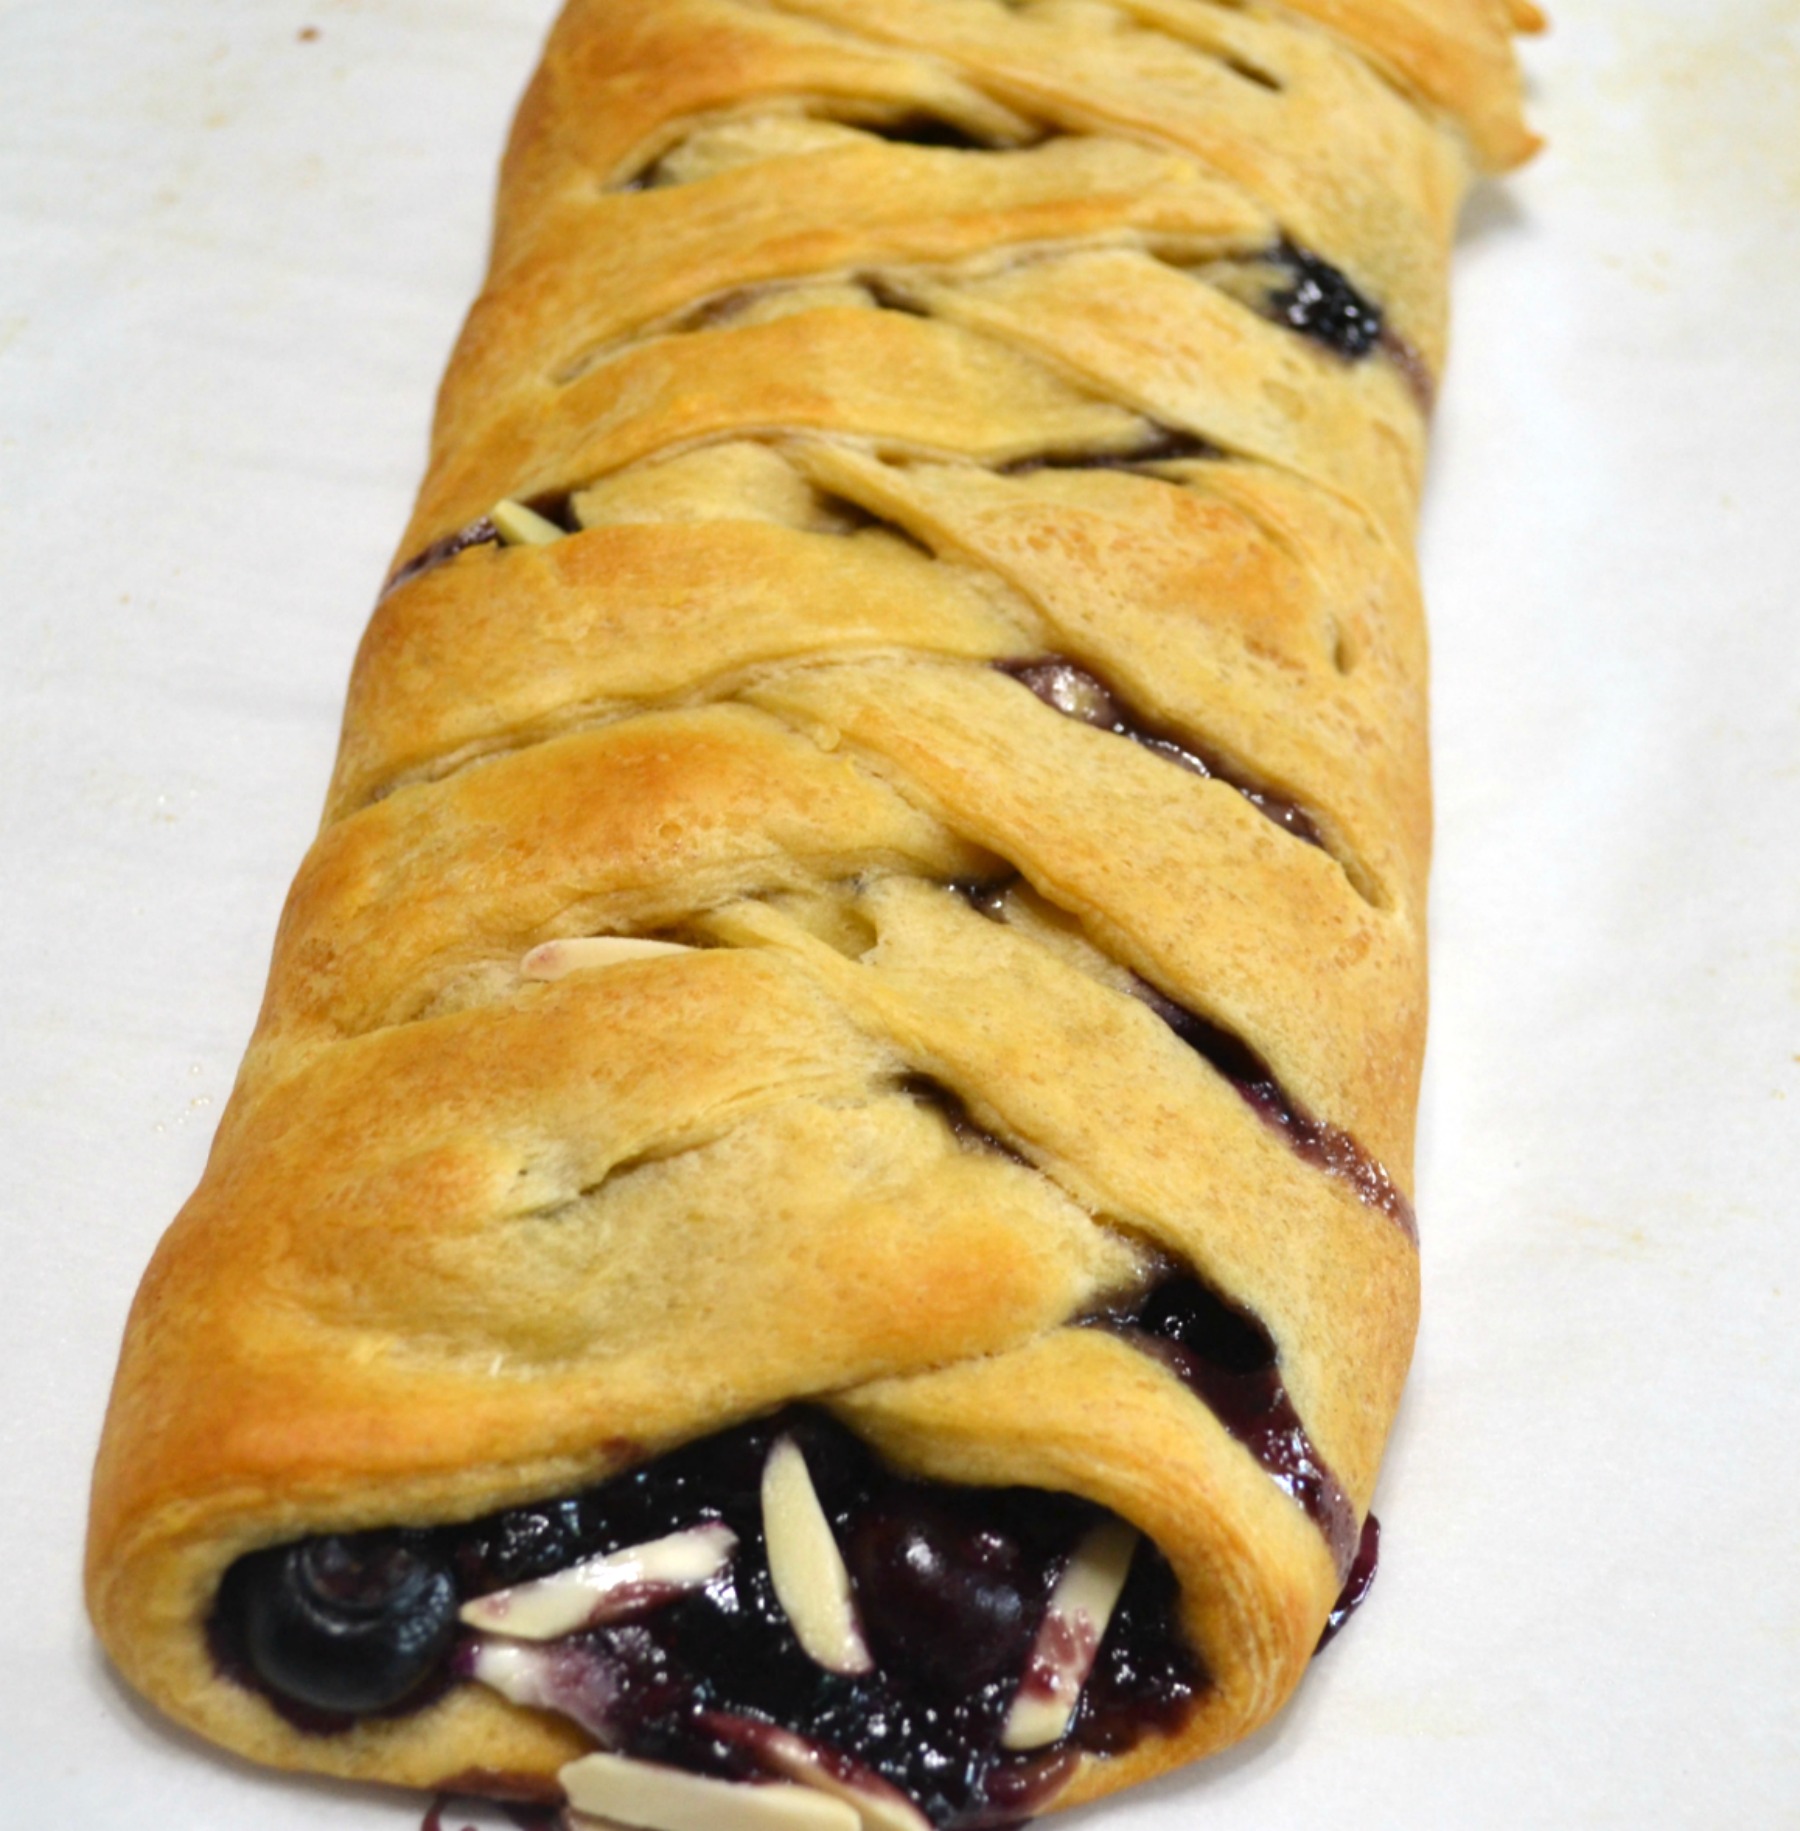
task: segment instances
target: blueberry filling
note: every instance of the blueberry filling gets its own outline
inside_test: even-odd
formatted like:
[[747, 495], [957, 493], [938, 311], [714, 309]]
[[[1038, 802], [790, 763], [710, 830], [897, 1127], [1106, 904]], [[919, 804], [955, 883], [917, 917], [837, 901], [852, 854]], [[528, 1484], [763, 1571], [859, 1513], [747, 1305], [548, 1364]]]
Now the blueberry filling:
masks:
[[1235, 1086], [1244, 1101], [1306, 1161], [1349, 1184], [1361, 1201], [1387, 1215], [1416, 1244], [1418, 1223], [1411, 1205], [1383, 1165], [1370, 1156], [1349, 1133], [1310, 1114], [1277, 1080], [1271, 1069], [1242, 1041], [1140, 980], [1136, 992], [1172, 1030]]
[[1021, 880], [1017, 873], [1010, 873], [1002, 877], [992, 879], [956, 881], [947, 886], [951, 892], [965, 901], [974, 912], [993, 922], [1004, 924], [1008, 919], [1008, 897]]
[[[406, 584], [452, 560], [473, 547], [503, 543], [503, 534], [490, 513], [433, 542], [395, 569], [384, 583], [378, 598], [378, 603]], [[567, 533], [579, 531], [571, 519], [570, 494], [535, 497], [521, 504]]]
[[1339, 1597], [1329, 1616], [1316, 1650], [1321, 1651], [1341, 1630], [1352, 1614], [1362, 1605], [1374, 1583], [1379, 1560], [1380, 1542], [1380, 1522], [1371, 1512], [1365, 1519], [1355, 1557]]
[[1341, 270], [1286, 238], [1258, 254], [1211, 262], [1187, 270], [1266, 319], [1316, 343], [1348, 362], [1356, 363], [1376, 354], [1386, 357], [1400, 373], [1422, 414], [1429, 415], [1435, 400], [1436, 380], [1420, 352], [1388, 324], [1384, 311], [1356, 288]]
[[857, 121], [850, 123], [857, 131], [888, 142], [922, 147], [971, 151], [995, 151], [992, 142], [945, 118], [924, 113], [913, 113], [888, 122]]
[[[1413, 1206], [1381, 1163], [1368, 1154], [1350, 1133], [1315, 1117], [1282, 1086], [1266, 1063], [1241, 1039], [1171, 999], [1147, 981], [1134, 975], [1131, 990], [1182, 1040], [1233, 1086], [1245, 1103], [1305, 1161], [1350, 1185], [1359, 1200], [1389, 1217], [1416, 1246], [1419, 1237]], [[1015, 872], [1002, 878], [951, 883], [948, 888], [985, 919], [1005, 925], [1009, 919], [1009, 898], [1022, 879]]]
[[1265, 259], [1283, 274], [1286, 283], [1273, 292], [1266, 303], [1270, 317], [1351, 361], [1365, 358], [1381, 343], [1384, 319], [1379, 308], [1359, 293], [1342, 272], [1319, 257], [1283, 240]]
[[1172, 1268], [1136, 1295], [1085, 1316], [1082, 1324], [1119, 1334], [1165, 1363], [1312, 1519], [1324, 1535], [1341, 1579], [1350, 1573], [1356, 1556], [1358, 1527], [1352, 1502], [1307, 1433], [1281, 1378], [1275, 1344], [1257, 1318], [1225, 1301], [1190, 1273]]
[[404, 585], [445, 563], [472, 547], [496, 543], [501, 539], [491, 517], [483, 516], [451, 534], [431, 543], [420, 552], [396, 568], [384, 583], [380, 595], [383, 599]]
[[1001, 475], [1024, 475], [1043, 470], [1103, 469], [1128, 470], [1136, 467], [1183, 461], [1221, 461], [1228, 455], [1220, 448], [1201, 438], [1159, 426], [1148, 439], [1133, 449], [1115, 452], [1044, 453], [1016, 460], [1000, 467]]
[[975, 1122], [962, 1101], [951, 1089], [924, 1076], [913, 1076], [903, 1083], [903, 1090], [921, 1103], [938, 1111], [959, 1144], [969, 1149], [993, 1152], [1020, 1164], [1029, 1162], [1020, 1153]]
[[1316, 847], [1322, 843], [1316, 825], [1296, 804], [1234, 778], [1213, 759], [1184, 742], [1153, 731], [1130, 710], [1115, 691], [1096, 676], [1066, 658], [1054, 656], [1034, 661], [1011, 661], [995, 664], [999, 670], [1022, 683], [1050, 708], [1092, 726], [1126, 738], [1199, 776], [1218, 779], [1234, 789], [1282, 829]]
[[[226, 1576], [210, 1626], [215, 1655], [227, 1675], [261, 1690], [285, 1717], [311, 1732], [344, 1730], [365, 1714], [420, 1705], [475, 1668], [480, 1642], [446, 1622], [450, 1607], [706, 1521], [722, 1521], [739, 1539], [734, 1557], [703, 1587], [557, 1640], [541, 1651], [561, 1708], [614, 1751], [721, 1779], [768, 1778], [771, 1748], [797, 1737], [844, 1775], [899, 1789], [938, 1827], [985, 1827], [1018, 1821], [1047, 1801], [1081, 1752], [1112, 1753], [1180, 1724], [1208, 1681], [1178, 1625], [1178, 1588], [1166, 1559], [1140, 1543], [1068, 1733], [1053, 1747], [1013, 1753], [1000, 1743], [1008, 1711], [1058, 1576], [1104, 1511], [1073, 1496], [1024, 1489], [976, 1490], [910, 1480], [887, 1468], [851, 1434], [818, 1412], [792, 1411], [714, 1435], [579, 1494], [449, 1527], [307, 1540], [241, 1559]], [[785, 1433], [797, 1440], [848, 1571], [874, 1670], [850, 1675], [826, 1670], [804, 1651], [776, 1594], [762, 1531], [761, 1482], [771, 1446]], [[297, 1661], [256, 1625], [290, 1607], [293, 1571], [327, 1573], [298, 1612], [328, 1623]]]

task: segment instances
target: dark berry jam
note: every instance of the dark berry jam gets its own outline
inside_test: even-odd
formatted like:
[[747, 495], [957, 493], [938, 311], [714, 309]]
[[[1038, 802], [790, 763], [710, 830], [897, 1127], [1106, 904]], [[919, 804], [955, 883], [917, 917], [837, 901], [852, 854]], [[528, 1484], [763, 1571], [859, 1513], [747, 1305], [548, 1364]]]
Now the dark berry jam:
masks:
[[1322, 1651], [1363, 1603], [1373, 1585], [1378, 1568], [1381, 1536], [1379, 1519], [1371, 1512], [1365, 1520], [1354, 1560], [1338, 1599], [1334, 1605], [1315, 1651]]
[[1003, 924], [1008, 920], [1007, 900], [1012, 891], [1022, 881], [1018, 873], [1009, 873], [1003, 876], [990, 879], [960, 881], [951, 883], [948, 888], [969, 905], [974, 912], [993, 922]]
[[1000, 466], [1001, 475], [1024, 475], [1043, 470], [1103, 469], [1124, 470], [1182, 461], [1223, 461], [1228, 455], [1219, 447], [1201, 438], [1159, 425], [1142, 444], [1124, 451], [1106, 452], [1083, 450], [1035, 454]]
[[958, 123], [926, 113], [913, 113], [888, 122], [858, 121], [851, 123], [858, 132], [892, 143], [939, 149], [982, 152], [995, 150], [995, 142], [977, 135]]
[[[1266, 1063], [1241, 1039], [1177, 1002], [1140, 977], [1135, 979], [1134, 992], [1181, 1039], [1232, 1085], [1253, 1111], [1305, 1161], [1348, 1184], [1362, 1202], [1389, 1217], [1415, 1246], [1418, 1240], [1417, 1219], [1411, 1204], [1384, 1166], [1363, 1149], [1351, 1134], [1315, 1117], [1282, 1086]], [[1008, 921], [1008, 898], [1022, 880], [1016, 873], [997, 878], [953, 883], [947, 887], [984, 918], [1003, 925]], [[998, 1140], [992, 1140], [996, 1148], [1018, 1155]]]
[[1064, 657], [1053, 656], [1039, 660], [998, 662], [996, 667], [1028, 688], [1045, 704], [1064, 715], [1125, 738], [1202, 777], [1217, 779], [1232, 787], [1276, 825], [1315, 847], [1321, 843], [1316, 824], [1294, 803], [1240, 780], [1190, 743], [1156, 732], [1125, 704], [1117, 692], [1092, 673]]
[[497, 528], [489, 517], [484, 516], [449, 535], [440, 538], [397, 567], [385, 581], [380, 595], [383, 599], [404, 585], [445, 563], [472, 547], [498, 543], [500, 536]]
[[1003, 1156], [1015, 1163], [1024, 1165], [1029, 1161], [1013, 1148], [974, 1122], [961, 1098], [941, 1083], [922, 1076], [911, 1076], [903, 1084], [903, 1089], [921, 1104], [929, 1107], [937, 1112], [960, 1145], [969, 1150], [989, 1152]]
[[[1024, 1489], [971, 1489], [908, 1480], [886, 1467], [854, 1436], [820, 1413], [798, 1409], [706, 1438], [581, 1494], [503, 1511], [465, 1525], [404, 1535], [410, 1551], [467, 1600], [708, 1521], [723, 1521], [739, 1539], [732, 1561], [704, 1586], [635, 1616], [579, 1631], [542, 1649], [554, 1703], [614, 1751], [723, 1778], [768, 1778], [771, 1740], [796, 1735], [845, 1774], [899, 1789], [938, 1827], [989, 1827], [1019, 1821], [1048, 1801], [1081, 1751], [1116, 1753], [1150, 1733], [1177, 1728], [1208, 1681], [1179, 1628], [1179, 1590], [1165, 1558], [1141, 1542], [1068, 1734], [1050, 1748], [1015, 1754], [1000, 1747], [1001, 1732], [1059, 1573], [1103, 1510], [1074, 1496]], [[801, 1647], [775, 1592], [761, 1527], [761, 1478], [770, 1447], [784, 1431], [795, 1437], [845, 1560], [875, 1670], [853, 1677], [824, 1670]], [[319, 1732], [348, 1726], [357, 1712], [328, 1713], [284, 1694], [285, 1669], [257, 1663], [246, 1630], [273, 1568], [325, 1541], [311, 1540], [239, 1561], [223, 1584], [211, 1631], [226, 1673], [261, 1690], [294, 1722]], [[473, 1666], [477, 1641], [464, 1630], [458, 1644], [418, 1686], [421, 1701]], [[396, 1534], [369, 1534], [330, 1541], [351, 1551]]]
[[[383, 584], [378, 603], [403, 586], [449, 562], [473, 547], [503, 543], [503, 537], [491, 516], [483, 516], [454, 532], [435, 541], [395, 569]], [[570, 492], [532, 498], [522, 504], [567, 534], [580, 531], [572, 515]]]
[[1190, 1273], [1172, 1267], [1137, 1296], [1085, 1317], [1084, 1324], [1116, 1332], [1164, 1361], [1321, 1529], [1341, 1578], [1351, 1571], [1356, 1552], [1358, 1528], [1353, 1503], [1309, 1437], [1280, 1376], [1276, 1346], [1259, 1320], [1225, 1301]]
[[1387, 1170], [1347, 1132], [1315, 1117], [1280, 1084], [1268, 1066], [1242, 1041], [1140, 980], [1138, 993], [1172, 1030], [1234, 1085], [1245, 1102], [1307, 1162], [1349, 1184], [1360, 1200], [1390, 1217], [1415, 1244], [1418, 1238], [1416, 1213]]
[[1380, 309], [1361, 294], [1338, 268], [1284, 240], [1266, 259], [1284, 275], [1286, 283], [1269, 296], [1268, 313], [1277, 321], [1351, 361], [1367, 357], [1381, 341], [1384, 320]]

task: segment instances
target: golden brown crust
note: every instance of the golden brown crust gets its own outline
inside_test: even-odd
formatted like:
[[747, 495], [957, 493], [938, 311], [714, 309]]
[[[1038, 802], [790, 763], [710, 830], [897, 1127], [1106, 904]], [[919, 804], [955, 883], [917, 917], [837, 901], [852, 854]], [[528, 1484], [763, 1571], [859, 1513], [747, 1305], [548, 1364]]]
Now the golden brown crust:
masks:
[[[95, 1479], [89, 1606], [120, 1668], [173, 1716], [263, 1761], [424, 1785], [477, 1769], [544, 1777], [580, 1746], [567, 1727], [471, 1689], [340, 1737], [304, 1736], [213, 1667], [203, 1628], [220, 1573], [245, 1550], [315, 1531], [455, 1519], [590, 1482], [662, 1449], [800, 1397], [826, 1404], [904, 1468], [948, 1480], [1075, 1489], [1135, 1522], [1169, 1555], [1212, 1686], [1184, 1730], [1081, 1767], [1067, 1804], [1218, 1748], [1265, 1721], [1301, 1676], [1342, 1575], [1316, 1525], [1162, 1363], [1070, 1321], [1168, 1254], [1264, 1322], [1311, 1440], [1364, 1513], [1414, 1334], [1417, 1254], [1394, 1215], [1279, 1131], [1138, 995], [1141, 980], [1251, 1050], [1307, 1119], [1352, 1138], [1405, 1191], [1424, 1021], [1425, 653], [1410, 547], [1455, 204], [1471, 171], [1525, 156], [1508, 35], [1532, 17], [1502, 0], [575, 0], [556, 27], [507, 154], [493, 268], [445, 382], [429, 474], [398, 558], [407, 562], [510, 497], [557, 507], [575, 530], [546, 547], [479, 545], [403, 576], [377, 610], [358, 661], [327, 818], [285, 911], [264, 1010], [202, 1184], [161, 1246], [133, 1310]], [[1382, 341], [1345, 355], [1256, 309], [1297, 251], [1326, 261], [1382, 313]], [[1129, 736], [1062, 715], [1005, 670], [1050, 656], [1105, 680], [1134, 730], [1204, 757], [1210, 780]], [[519, 963], [539, 942], [593, 934], [671, 936], [692, 950], [533, 983]], [[951, 1090], [1016, 1158], [966, 1148], [911, 1088], [922, 1075]], [[948, 888], [1012, 876], [1003, 922]]]

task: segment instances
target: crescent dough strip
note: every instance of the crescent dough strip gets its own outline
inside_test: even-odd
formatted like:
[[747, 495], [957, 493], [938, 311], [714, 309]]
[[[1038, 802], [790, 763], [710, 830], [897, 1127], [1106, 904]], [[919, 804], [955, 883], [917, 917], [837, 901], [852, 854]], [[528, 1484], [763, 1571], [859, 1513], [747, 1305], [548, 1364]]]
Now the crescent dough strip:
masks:
[[[406, 1703], [313, 1722], [248, 1673], [224, 1629], [240, 1572], [372, 1529], [434, 1530], [570, 1495], [736, 1429], [813, 1431], [804, 1544], [843, 1543], [832, 1605], [869, 1629], [851, 1684], [891, 1638], [828, 1431], [845, 1425], [924, 1509], [1041, 1506], [1083, 1544], [1135, 1544], [1101, 1611], [1134, 1632], [1155, 1583], [1186, 1701], [1106, 1742], [1066, 1726], [1020, 1807], [1081, 1802], [1219, 1748], [1263, 1723], [1298, 1683], [1342, 1587], [1412, 1350], [1418, 1271], [1407, 1203], [1423, 1024], [1427, 790], [1423, 629], [1411, 549], [1455, 210], [1469, 179], [1528, 154], [1509, 37], [1542, 22], [1516, 0], [571, 0], [519, 115], [502, 180], [493, 264], [445, 380], [426, 483], [358, 659], [327, 816], [284, 912], [264, 1009], [202, 1183], [158, 1249], [131, 1315], [94, 1482], [89, 1609], [120, 1670], [178, 1721], [276, 1766], [557, 1799], [557, 1773], [617, 1728], [592, 1693], [563, 1716], [518, 1705], [467, 1675], [503, 1669], [552, 1704], [600, 1655], [458, 1654]], [[716, 1712], [706, 1731], [728, 1770], [820, 1786], [803, 1811], [914, 1822], [877, 1756]], [[1080, 1615], [1085, 1576], [1019, 1644], [1113, 1631]], [[1063, 1676], [1100, 1670], [1085, 1644], [1045, 1654]]]

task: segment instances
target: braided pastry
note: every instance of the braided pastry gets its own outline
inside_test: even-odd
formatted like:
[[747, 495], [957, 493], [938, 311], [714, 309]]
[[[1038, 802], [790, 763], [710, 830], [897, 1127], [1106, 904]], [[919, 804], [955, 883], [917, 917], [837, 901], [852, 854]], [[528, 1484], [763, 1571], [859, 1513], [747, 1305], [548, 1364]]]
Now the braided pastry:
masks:
[[1412, 1346], [1418, 1267], [1407, 1194], [1424, 1020], [1425, 652], [1410, 546], [1455, 209], [1470, 175], [1526, 156], [1508, 35], [1536, 18], [1513, 0], [572, 0], [524, 103], [505, 164], [492, 269], [444, 382], [428, 479], [357, 662], [328, 814], [283, 915], [266, 1002], [202, 1184], [159, 1248], [132, 1313], [96, 1475], [88, 1565], [93, 1619], [129, 1680], [203, 1735], [278, 1766], [559, 1801], [642, 1824], [990, 1825], [1091, 1798], [1231, 1743], [1271, 1716], [1369, 1570], [1371, 1490]]

